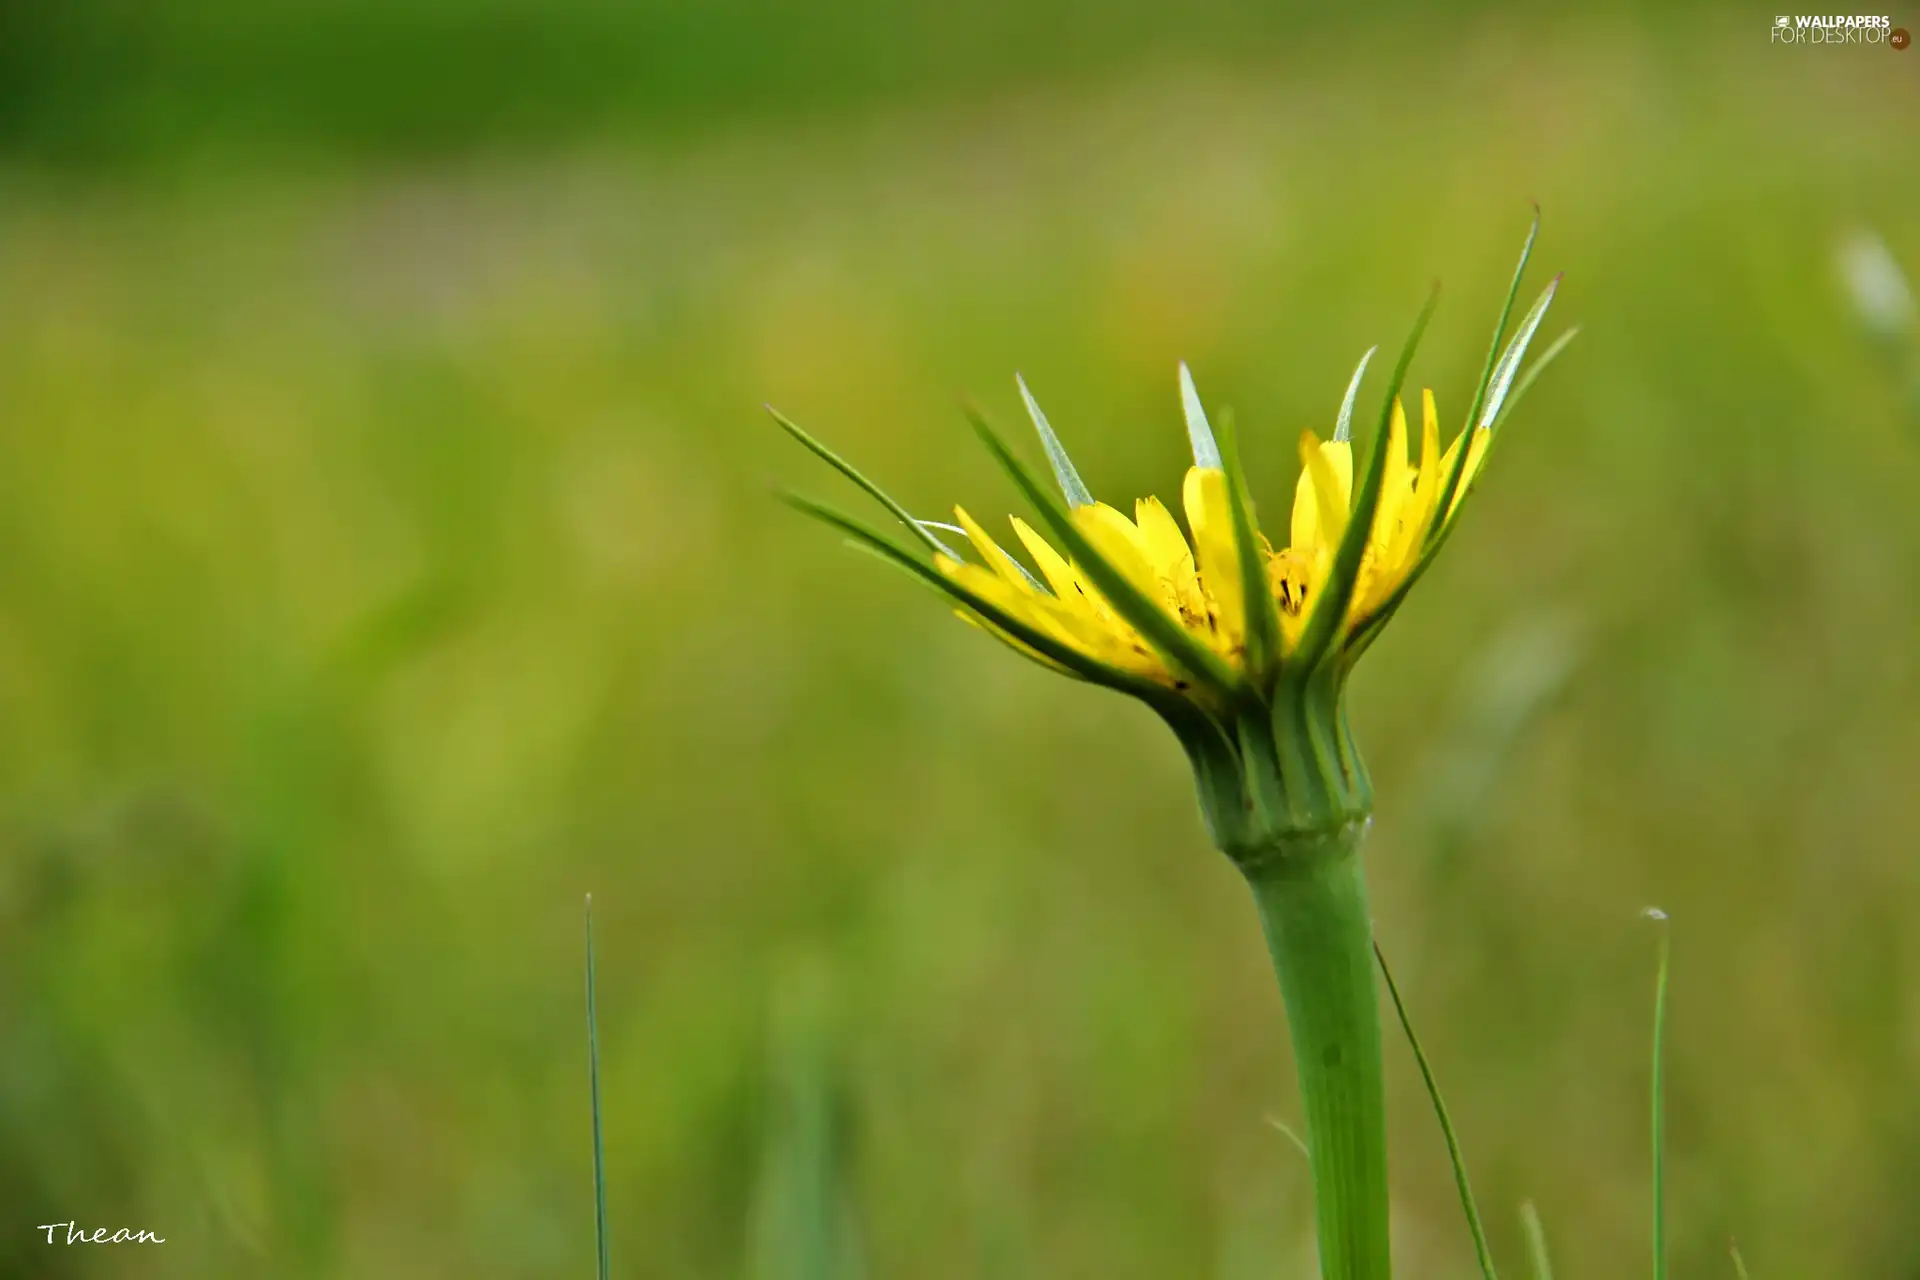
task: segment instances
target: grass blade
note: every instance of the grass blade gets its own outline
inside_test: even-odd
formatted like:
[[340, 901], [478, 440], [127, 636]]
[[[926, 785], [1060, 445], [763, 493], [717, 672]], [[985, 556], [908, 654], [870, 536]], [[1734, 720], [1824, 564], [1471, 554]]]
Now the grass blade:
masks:
[[846, 460], [769, 404], [766, 409], [779, 425], [805, 447], [881, 504], [930, 549], [956, 559], [961, 558], [936, 537], [898, 502]]
[[1534, 1280], [1552, 1280], [1553, 1275], [1543, 1225], [1535, 1205], [1530, 1200], [1522, 1204], [1520, 1213], [1527, 1243]]
[[1652, 1199], [1653, 1280], [1667, 1280], [1667, 1262], [1664, 1181], [1664, 1045], [1671, 937], [1666, 912], [1650, 906], [1644, 914], [1659, 924], [1661, 932], [1655, 995], [1651, 1083]]
[[746, 1275], [751, 1280], [852, 1280], [861, 1273], [859, 1236], [849, 1192], [843, 1080], [838, 1041], [832, 967], [823, 955], [803, 953], [782, 964], [771, 992], [763, 1143], [759, 1181], [751, 1207]]
[[1730, 1257], [1738, 1280], [1751, 1280], [1736, 1240], [1729, 1239], [1729, 1246]]
[[607, 1226], [606, 1190], [597, 1029], [596, 992], [592, 909], [592, 895], [586, 895], [586, 987], [593, 1167], [598, 1280], [610, 1280], [610, 1248]]
[[1481, 1272], [1485, 1280], [1498, 1280], [1483, 1226], [1471, 1188], [1464, 1160], [1450, 1116], [1427, 1058], [1412, 1025], [1401, 995], [1382, 950], [1376, 940], [1374, 952], [1401, 1026], [1411, 1048], [1444, 1136], [1462, 1205], [1467, 1218]]

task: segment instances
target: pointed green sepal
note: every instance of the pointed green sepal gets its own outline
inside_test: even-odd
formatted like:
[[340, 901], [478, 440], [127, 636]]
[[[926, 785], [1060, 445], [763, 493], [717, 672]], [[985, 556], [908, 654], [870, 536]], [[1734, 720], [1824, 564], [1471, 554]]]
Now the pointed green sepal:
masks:
[[1278, 665], [1282, 646], [1279, 616], [1266, 570], [1266, 559], [1244, 473], [1233, 414], [1230, 409], [1222, 412], [1219, 430], [1237, 557], [1240, 567], [1246, 631], [1246, 667], [1256, 687], [1264, 689]]
[[955, 581], [860, 520], [823, 503], [783, 490], [778, 497], [793, 508], [841, 532], [859, 549], [870, 552], [1027, 647], [1068, 674], [1157, 703], [1168, 696], [1167, 691], [1141, 677], [1093, 659], [1009, 613], [963, 585]]
[[1048, 527], [1063, 542], [1071, 558], [1113, 609], [1147, 641], [1171, 668], [1223, 697], [1234, 698], [1243, 688], [1240, 678], [1217, 654], [1193, 636], [1101, 554], [1060, 505], [976, 409], [966, 405], [963, 409], [979, 437]]
[[1532, 339], [1537, 331], [1556, 293], [1562, 277], [1556, 274], [1529, 310], [1501, 358], [1488, 389], [1488, 394], [1477, 422], [1480, 429], [1489, 429], [1498, 419]]
[[[1350, 660], [1356, 660], [1370, 645], [1401, 605], [1416, 583], [1441, 552], [1455, 522], [1449, 518], [1422, 550], [1419, 559], [1406, 578], [1372, 615], [1362, 620], [1349, 651]], [[1514, 384], [1499, 414], [1488, 429], [1491, 433], [1487, 449], [1488, 456], [1499, 439], [1500, 426], [1517, 406], [1545, 368], [1562, 354], [1579, 332], [1578, 326], [1568, 330], [1555, 340]], [[1482, 472], [1487, 463], [1483, 457]]]
[[961, 558], [936, 537], [898, 502], [846, 460], [773, 407], [767, 404], [766, 409], [779, 425], [809, 450], [847, 478], [882, 505], [931, 550], [956, 559]]
[[1095, 500], [1089, 489], [1079, 475], [1067, 452], [1021, 376], [1015, 373], [1016, 383], [1028, 414], [1034, 425], [1058, 484], [1069, 507], [1091, 506]]
[[1334, 441], [1348, 441], [1351, 437], [1351, 419], [1365, 371], [1371, 359], [1378, 350], [1377, 346], [1370, 348], [1361, 358], [1352, 376], [1337, 417], [1333, 437]]
[[1579, 326], [1575, 326], [1562, 333], [1515, 382], [1496, 416], [1491, 421], [1487, 429], [1494, 434], [1488, 448], [1497, 440], [1500, 427], [1517, 406], [1543, 371], [1558, 358], [1580, 332]]
[[1443, 486], [1434, 521], [1425, 534], [1425, 542], [1431, 546], [1442, 534], [1467, 466], [1473, 443], [1470, 433], [1491, 424], [1501, 407], [1496, 400], [1504, 400], [1515, 371], [1561, 280], [1557, 275], [1528, 313], [1515, 340], [1502, 348], [1508, 322], [1539, 230], [1541, 216], [1536, 205], [1534, 219], [1514, 273], [1490, 346], [1487, 361], [1459, 439], [1459, 450]]
[[1531, 225], [1513, 274], [1489, 347], [1481, 376], [1477, 384], [1474, 398], [1465, 419], [1467, 428], [1471, 428], [1479, 419], [1499, 358], [1506, 331], [1541, 225], [1541, 211], [1536, 203]]
[[1357, 494], [1330, 572], [1294, 652], [1294, 659], [1304, 671], [1313, 669], [1328, 655], [1340, 652], [1339, 634], [1356, 590], [1359, 571], [1379, 505], [1391, 437], [1392, 415], [1412, 359], [1439, 299], [1437, 284], [1420, 313], [1396, 362], [1383, 402], [1364, 478]]
[[[1487, 468], [1494, 447], [1498, 443], [1501, 426], [1519, 404], [1543, 371], [1562, 354], [1579, 332], [1576, 325], [1559, 336], [1517, 380], [1509, 373], [1500, 389], [1497, 401], [1490, 399], [1481, 429], [1488, 433], [1480, 464], [1472, 477], [1460, 478], [1465, 464], [1465, 448], [1457, 460], [1452, 475], [1469, 495]], [[1422, 562], [1432, 558], [1446, 538], [1453, 520], [1451, 514], [1444, 520], [1437, 518], [1428, 534], [1428, 546], [1422, 550]], [[1514, 340], [1522, 355], [1539, 323], [1539, 317], [1530, 313], [1530, 322]], [[1450, 483], [1443, 510], [1453, 513], [1465, 501], [1463, 496], [1454, 494]], [[1557, 276], [1536, 308], [1541, 315], [1558, 282]]]
[[1222, 460], [1220, 451], [1197, 393], [1188, 367], [1183, 361], [1179, 366], [1179, 378], [1183, 412], [1188, 430], [1195, 466], [1208, 469], [1222, 469]]

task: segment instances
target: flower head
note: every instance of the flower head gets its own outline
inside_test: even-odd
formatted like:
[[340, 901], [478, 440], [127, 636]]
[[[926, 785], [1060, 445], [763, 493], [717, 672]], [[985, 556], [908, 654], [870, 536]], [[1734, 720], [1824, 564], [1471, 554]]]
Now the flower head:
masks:
[[[1249, 612], [1271, 608], [1280, 641], [1269, 657], [1283, 664], [1298, 651], [1314, 606], [1324, 595], [1352, 512], [1354, 463], [1348, 424], [1364, 358], [1337, 426], [1325, 441], [1308, 429], [1299, 438], [1301, 464], [1285, 546], [1280, 547], [1256, 528], [1250, 581], [1241, 558], [1232, 488], [1187, 368], [1181, 366], [1181, 385], [1198, 458], [1180, 487], [1190, 538], [1164, 503], [1152, 496], [1136, 499], [1132, 515], [1092, 497], [1070, 472], [1063, 479], [1071, 519], [1084, 539], [1123, 577], [1236, 674], [1255, 681], [1264, 674], [1249, 665]], [[964, 508], [955, 507], [957, 526], [981, 560], [979, 564], [936, 552], [935, 565], [949, 578], [1088, 659], [1183, 692], [1193, 686], [1073, 562], [1021, 517], [1011, 517], [1012, 530], [1038, 570], [1038, 576], [1005, 550]], [[1491, 431], [1462, 432], [1443, 453], [1434, 397], [1424, 392], [1418, 456], [1410, 455], [1406, 413], [1398, 401], [1393, 405], [1378, 504], [1334, 642], [1341, 645], [1359, 634], [1391, 604], [1454, 514], [1483, 461]], [[1021, 383], [1037, 428], [1050, 440], [1052, 431]], [[1025, 654], [1034, 653], [1025, 643], [987, 622], [987, 628]]]
[[[1210, 422], [1186, 365], [1180, 366], [1180, 394], [1194, 460], [1180, 488], [1186, 528], [1159, 498], [1140, 498], [1131, 513], [1095, 499], [1024, 382], [1017, 385], [1059, 486], [1057, 498], [978, 414], [969, 412], [982, 439], [1034, 508], [1040, 527], [1013, 516], [1010, 530], [1031, 567], [961, 507], [952, 525], [919, 520], [802, 429], [780, 417], [789, 431], [888, 507], [925, 548], [925, 556], [822, 504], [794, 497], [794, 503], [948, 596], [961, 616], [1037, 662], [1074, 677], [1128, 692], [1148, 703], [1173, 726], [1195, 762], [1204, 803], [1224, 848], [1261, 842], [1277, 830], [1310, 830], [1357, 819], [1370, 808], [1370, 789], [1347, 730], [1341, 698], [1345, 677], [1440, 549], [1506, 418], [1539, 371], [1573, 335], [1566, 334], [1522, 376], [1520, 366], [1558, 285], [1549, 284], [1507, 341], [1506, 327], [1533, 239], [1530, 234], [1468, 420], [1445, 446], [1434, 396], [1422, 392], [1417, 450], [1399, 392], [1433, 302], [1423, 311], [1392, 373], [1367, 463], [1357, 468], [1350, 425], [1371, 352], [1359, 362], [1327, 439], [1307, 430], [1299, 437], [1300, 470], [1283, 545], [1260, 529], [1248, 494], [1230, 414]], [[947, 545], [941, 532], [965, 539], [973, 559]]]

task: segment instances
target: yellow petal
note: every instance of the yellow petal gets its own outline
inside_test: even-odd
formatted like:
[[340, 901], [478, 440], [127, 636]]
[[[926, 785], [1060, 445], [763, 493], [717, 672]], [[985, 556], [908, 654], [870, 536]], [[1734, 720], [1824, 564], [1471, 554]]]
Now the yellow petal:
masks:
[[1073, 612], [1060, 605], [1048, 605], [1052, 624], [1068, 643], [1105, 663], [1128, 670], [1165, 679], [1167, 675], [1164, 665], [1136, 631], [1115, 616], [1099, 617], [1087, 612]]
[[1192, 532], [1201, 593], [1210, 606], [1219, 640], [1231, 650], [1244, 644], [1245, 610], [1240, 567], [1225, 473], [1217, 468], [1192, 467], [1183, 482], [1183, 502]]
[[1033, 591], [1031, 582], [1028, 577], [997, 543], [963, 508], [956, 506], [955, 515], [958, 522], [966, 532], [969, 540], [1000, 578], [1023, 595], [1031, 595]]
[[1132, 630], [1119, 623], [1109, 624], [1084, 609], [1075, 609], [1051, 597], [1025, 591], [983, 567], [936, 555], [935, 562], [941, 572], [1006, 614], [1101, 662], [1146, 674], [1159, 674], [1160, 664]]
[[1112, 664], [1154, 675], [1161, 674], [1158, 661], [1130, 625], [1120, 618], [1092, 585], [1086, 582], [1078, 570], [1020, 518], [1012, 517], [1012, 525], [1057, 596], [1036, 606], [1047, 610], [1052, 624], [1064, 640]]
[[1032, 606], [1036, 599], [1030, 592], [1020, 590], [995, 573], [980, 566], [955, 560], [943, 554], [935, 554], [934, 561], [940, 572], [985, 601], [1019, 620], [1046, 630], [1044, 621]]
[[1136, 502], [1136, 522], [1148, 547], [1149, 555], [1158, 579], [1163, 604], [1178, 613], [1184, 623], [1190, 626], [1207, 618], [1206, 602], [1201, 590], [1194, 557], [1185, 537], [1173, 516], [1157, 498], [1147, 497]]
[[1082, 593], [1078, 575], [1067, 560], [1023, 520], [1017, 516], [1010, 519], [1016, 534], [1029, 552], [1044, 578], [1062, 603], [1084, 607], [1090, 603], [1087, 596]]
[[1184, 535], [1170, 513], [1157, 498], [1147, 497], [1136, 501], [1136, 522], [1154, 570], [1160, 574], [1170, 574], [1177, 570], [1183, 561], [1191, 566], [1191, 553]]
[[1418, 474], [1415, 479], [1415, 516], [1409, 520], [1412, 544], [1416, 547], [1423, 542], [1438, 500], [1436, 490], [1446, 472], [1440, 463], [1439, 426], [1436, 403], [1432, 391], [1423, 391], [1422, 439]]
[[1360, 591], [1355, 593], [1355, 617], [1369, 613], [1396, 590], [1421, 552], [1435, 499], [1432, 491], [1440, 471], [1437, 412], [1431, 390], [1423, 392], [1422, 442], [1417, 472], [1407, 467], [1395, 474], [1390, 463], [1389, 481], [1381, 501], [1385, 513], [1389, 496], [1397, 496], [1391, 524], [1378, 526]]
[[1370, 534], [1370, 541], [1385, 560], [1400, 538], [1401, 522], [1409, 512], [1413, 472], [1407, 460], [1407, 423], [1403, 406], [1396, 396], [1390, 419], [1383, 483]]
[[1348, 613], [1349, 620], [1365, 616], [1386, 599], [1398, 585], [1404, 574], [1405, 556], [1410, 545], [1409, 526], [1418, 519], [1418, 498], [1414, 491], [1414, 474], [1406, 459], [1406, 417], [1397, 399], [1390, 418], [1383, 485], [1368, 543], [1362, 557]]
[[1151, 597], [1157, 598], [1156, 578], [1145, 539], [1138, 527], [1120, 511], [1104, 503], [1074, 508], [1071, 518], [1099, 554], [1137, 588]]
[[1303, 471], [1297, 487], [1292, 519], [1292, 547], [1310, 556], [1322, 548], [1330, 551], [1337, 546], [1344, 531], [1349, 511], [1352, 470], [1351, 444], [1345, 441], [1320, 442], [1311, 430], [1303, 431], [1300, 442]]
[[1417, 470], [1411, 477], [1397, 532], [1386, 546], [1384, 559], [1396, 574], [1404, 575], [1405, 569], [1417, 559], [1423, 546], [1437, 500], [1434, 490], [1444, 476], [1438, 444], [1438, 414], [1431, 389], [1423, 391], [1422, 436]]

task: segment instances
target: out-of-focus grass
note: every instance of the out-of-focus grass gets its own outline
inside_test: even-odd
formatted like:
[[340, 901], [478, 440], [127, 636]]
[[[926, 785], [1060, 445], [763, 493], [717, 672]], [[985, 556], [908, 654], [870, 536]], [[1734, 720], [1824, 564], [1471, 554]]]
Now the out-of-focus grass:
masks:
[[[399, 169], [227, 169], [182, 183], [10, 174], [0, 232], [0, 1196], [26, 1224], [69, 1217], [158, 1229], [164, 1250], [77, 1257], [16, 1226], [0, 1245], [7, 1274], [586, 1275], [594, 1249], [578, 994], [578, 895], [595, 890], [615, 1269], [650, 1278], [742, 1273], [768, 1130], [769, 999], [788, 956], [817, 952], [833, 974], [847, 1167], [872, 1275], [1256, 1275], [1306, 1257], [1305, 1168], [1260, 1117], [1294, 1114], [1278, 1006], [1241, 887], [1204, 842], [1175, 745], [1138, 709], [1032, 671], [767, 499], [773, 480], [834, 488], [756, 409], [771, 399], [926, 511], [1009, 501], [949, 405], [966, 388], [1011, 420], [1019, 367], [1101, 494], [1173, 493], [1182, 459], [1173, 362], [1238, 411], [1258, 499], [1283, 500], [1298, 428], [1326, 424], [1359, 351], [1400, 331], [1436, 273], [1449, 290], [1417, 370], [1458, 420], [1531, 197], [1548, 210], [1541, 260], [1569, 272], [1556, 312], [1586, 333], [1525, 406], [1454, 545], [1357, 680], [1357, 715], [1383, 801], [1371, 855], [1382, 929], [1460, 1125], [1501, 1258], [1524, 1252], [1509, 1204], [1537, 1199], [1563, 1276], [1610, 1274], [1645, 1257], [1645, 937], [1636, 910], [1655, 900], [1675, 916], [1667, 1179], [1675, 1273], [1717, 1269], [1732, 1231], [1765, 1274], [1894, 1274], [1920, 1260], [1908, 1193], [1920, 1161], [1917, 800], [1920, 445], [1832, 274], [1834, 238], [1863, 221], [1920, 262], [1919, 178], [1892, 162], [1916, 116], [1915, 80], [1893, 54], [1775, 49], [1746, 21], [1672, 40], [1612, 23], [1281, 65], [1262, 77], [1167, 80], [828, 124]], [[1528, 708], [1470, 831], [1446, 797], [1471, 725], [1480, 652], [1545, 617], [1577, 620], [1578, 661]], [[1408, 1274], [1468, 1274], [1472, 1259], [1412, 1062], [1396, 1061], [1397, 1185]]]

